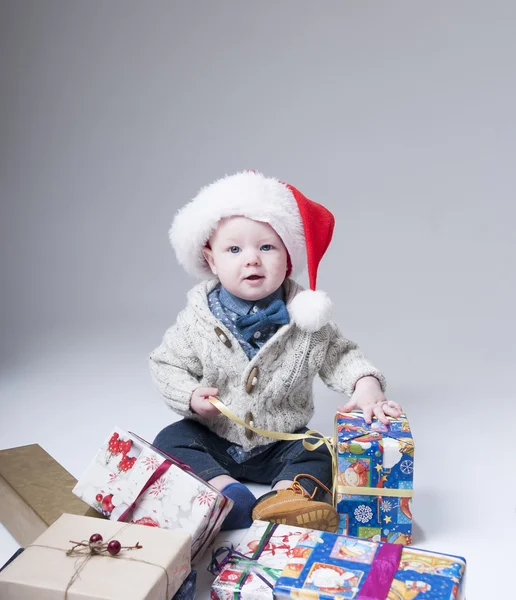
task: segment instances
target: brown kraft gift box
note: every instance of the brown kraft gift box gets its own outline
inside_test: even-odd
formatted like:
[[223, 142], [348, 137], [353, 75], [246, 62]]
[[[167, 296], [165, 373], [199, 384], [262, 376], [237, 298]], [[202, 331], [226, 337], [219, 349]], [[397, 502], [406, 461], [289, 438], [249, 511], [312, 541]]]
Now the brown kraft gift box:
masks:
[[0, 521], [22, 547], [28, 546], [64, 513], [102, 518], [100, 514], [74, 495], [71, 491], [78, 481], [37, 444], [33, 444], [0, 451]]

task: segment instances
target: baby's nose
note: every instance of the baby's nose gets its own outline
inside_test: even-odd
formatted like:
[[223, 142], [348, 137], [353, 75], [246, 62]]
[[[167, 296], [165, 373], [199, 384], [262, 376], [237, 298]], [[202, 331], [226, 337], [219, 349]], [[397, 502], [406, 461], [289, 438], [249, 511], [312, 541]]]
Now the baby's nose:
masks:
[[249, 252], [246, 258], [246, 264], [250, 265], [254, 265], [259, 264], [260, 261], [258, 253], [254, 251], [250, 251], [252, 252]]

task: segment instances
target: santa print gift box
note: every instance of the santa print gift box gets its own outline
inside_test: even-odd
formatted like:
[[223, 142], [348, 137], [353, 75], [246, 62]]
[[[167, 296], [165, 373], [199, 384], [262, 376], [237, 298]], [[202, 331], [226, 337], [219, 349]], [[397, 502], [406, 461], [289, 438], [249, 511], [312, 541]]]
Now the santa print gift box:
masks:
[[218, 532], [233, 503], [212, 486], [203, 480], [181, 462], [157, 449], [136, 435], [114, 427], [113, 432], [101, 447], [94, 459], [73, 490], [82, 500], [110, 519], [169, 529], [184, 529], [192, 535], [192, 561], [201, 556]]
[[414, 444], [408, 421], [404, 415], [397, 419], [389, 418], [389, 424], [385, 425], [376, 419], [368, 426], [360, 411], [348, 413], [337, 413], [335, 420], [335, 441], [337, 456], [337, 473], [335, 479], [335, 505], [339, 515], [339, 533], [377, 541], [407, 544], [411, 543], [412, 522], [411, 501], [413, 490]]
[[220, 548], [214, 552], [213, 560], [209, 568], [217, 576], [212, 585], [211, 592], [211, 600], [273, 600], [273, 591], [274, 585], [286, 564], [297, 565], [300, 570], [306, 559], [305, 550], [302, 545], [303, 541], [312, 534], [312, 530], [256, 520], [252, 525], [234, 551], [230, 549]]
[[463, 600], [466, 563], [463, 558], [395, 545], [381, 543], [324, 532], [316, 532], [299, 543], [306, 549], [306, 560], [302, 566], [295, 562], [287, 564], [274, 587], [274, 600], [291, 598], [315, 600], [345, 599], [370, 600]]

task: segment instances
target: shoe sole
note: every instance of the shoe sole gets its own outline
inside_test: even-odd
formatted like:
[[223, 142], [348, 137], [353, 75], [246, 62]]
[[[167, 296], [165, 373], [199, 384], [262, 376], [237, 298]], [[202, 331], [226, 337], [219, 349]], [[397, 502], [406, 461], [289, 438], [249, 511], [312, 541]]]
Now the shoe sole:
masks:
[[312, 509], [296, 514], [292, 514], [279, 518], [266, 518], [267, 521], [285, 525], [298, 526], [305, 528], [314, 529], [321, 531], [327, 531], [332, 533], [336, 533], [338, 526], [338, 517], [332, 509]]

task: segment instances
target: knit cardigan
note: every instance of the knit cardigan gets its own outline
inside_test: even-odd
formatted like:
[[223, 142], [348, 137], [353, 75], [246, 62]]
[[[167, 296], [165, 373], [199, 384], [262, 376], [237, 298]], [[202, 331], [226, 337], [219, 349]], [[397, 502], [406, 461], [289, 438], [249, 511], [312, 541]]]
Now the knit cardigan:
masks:
[[[191, 411], [190, 400], [193, 390], [199, 386], [218, 388], [220, 400], [241, 419], [253, 421], [256, 428], [289, 433], [307, 425], [313, 414], [313, 380], [318, 373], [329, 389], [351, 395], [358, 380], [365, 376], [375, 376], [385, 390], [385, 378], [364, 356], [355, 343], [343, 337], [334, 323], [330, 322], [314, 333], [303, 331], [292, 323], [282, 326], [250, 361], [231, 332], [210, 312], [206, 296], [219, 282], [214, 279], [200, 283], [190, 290], [186, 307], [178, 316], [176, 323], [166, 331], [161, 345], [150, 354], [151, 371], [158, 390], [173, 410], [179, 414], [202, 423], [219, 436], [248, 450], [260, 445], [272, 443], [272, 439], [253, 434], [249, 437], [244, 427], [235, 423], [220, 413], [212, 417], [202, 417]], [[284, 286], [287, 309], [293, 298], [304, 289], [291, 279], [285, 279]]]

